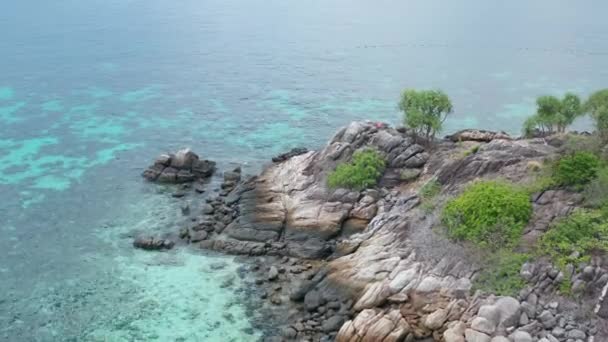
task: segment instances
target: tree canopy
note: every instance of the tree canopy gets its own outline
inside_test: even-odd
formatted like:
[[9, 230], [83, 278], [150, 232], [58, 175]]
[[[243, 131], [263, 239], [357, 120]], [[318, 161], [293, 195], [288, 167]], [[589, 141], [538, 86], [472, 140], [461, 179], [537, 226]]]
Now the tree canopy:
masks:
[[601, 138], [604, 142], [608, 141], [608, 89], [604, 89], [594, 92], [589, 98], [586, 103], [584, 107], [585, 111], [589, 113], [595, 122], [597, 132], [598, 132]]
[[530, 136], [537, 132], [544, 134], [560, 133], [565, 132], [566, 128], [573, 123], [575, 119], [584, 113], [582, 104], [580, 98], [576, 95], [572, 93], [566, 93], [562, 99], [552, 96], [542, 96], [538, 98], [536, 102], [537, 106], [536, 114], [528, 118], [524, 123], [523, 131], [526, 136]]
[[444, 122], [446, 118], [453, 110], [452, 104], [448, 96], [443, 92], [439, 90], [422, 90], [408, 89], [403, 92], [399, 104], [399, 108], [404, 114], [404, 122], [406, 126], [412, 129], [417, 136], [423, 136], [428, 140], [433, 140], [437, 132], [441, 131]]

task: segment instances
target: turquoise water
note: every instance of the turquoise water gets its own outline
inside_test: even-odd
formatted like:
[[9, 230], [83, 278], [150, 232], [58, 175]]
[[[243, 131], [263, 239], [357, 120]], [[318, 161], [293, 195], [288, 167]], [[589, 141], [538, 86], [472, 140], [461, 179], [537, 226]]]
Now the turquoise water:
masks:
[[604, 19], [608, 4], [603, 1], [460, 1], [448, 4], [443, 1], [260, 1], [77, 0], [47, 1], [20, 0], [1, 4], [0, 19], [0, 246], [0, 341], [251, 341], [260, 336], [246, 310], [245, 280], [235, 277], [239, 263], [228, 256], [205, 255], [183, 248], [160, 254], [133, 250], [130, 245], [133, 232], [172, 232], [183, 224], [178, 202], [160, 187], [144, 183], [138, 175], [156, 154], [188, 146], [225, 167], [242, 164], [249, 173], [258, 170], [272, 155], [295, 146], [319, 147], [337, 127], [357, 118], [400, 122], [396, 101], [403, 87], [441, 87], [451, 96], [456, 110], [446, 123], [448, 131], [471, 126], [517, 132], [524, 118], [532, 111], [536, 95], [574, 91], [584, 94], [608, 85], [608, 27]]

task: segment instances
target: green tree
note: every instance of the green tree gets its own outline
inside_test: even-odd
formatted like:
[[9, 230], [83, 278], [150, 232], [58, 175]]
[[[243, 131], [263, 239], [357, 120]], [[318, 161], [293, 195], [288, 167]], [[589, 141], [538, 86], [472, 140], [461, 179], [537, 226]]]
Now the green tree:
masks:
[[524, 135], [531, 136], [538, 130], [543, 134], [563, 133], [569, 125], [573, 123], [576, 118], [583, 114], [583, 107], [580, 98], [576, 95], [572, 93], [566, 93], [562, 99], [552, 96], [542, 96], [538, 98], [536, 102], [537, 106], [536, 114], [528, 118], [524, 123], [523, 127]]
[[591, 95], [585, 104], [585, 111], [589, 113], [595, 122], [596, 129], [600, 137], [604, 142], [608, 142], [608, 89], [604, 89], [596, 92]]
[[399, 108], [404, 114], [404, 121], [405, 125], [413, 130], [415, 135], [422, 136], [428, 140], [434, 139], [436, 133], [441, 131], [444, 122], [447, 117], [453, 110], [452, 104], [448, 96], [443, 92], [439, 90], [420, 90], [408, 89], [403, 92], [399, 104]]

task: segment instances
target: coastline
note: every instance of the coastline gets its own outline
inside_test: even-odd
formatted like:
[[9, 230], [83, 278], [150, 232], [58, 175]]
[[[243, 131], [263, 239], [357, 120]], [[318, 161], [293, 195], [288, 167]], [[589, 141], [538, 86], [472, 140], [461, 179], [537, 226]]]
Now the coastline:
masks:
[[[438, 216], [421, 210], [420, 187], [433, 176], [442, 184], [444, 195], [437, 205], [473, 179], [502, 177], [520, 182], [526, 178], [526, 164], [556, 154], [558, 141], [514, 139], [503, 133], [477, 130], [465, 130], [443, 140], [431, 151], [413, 141], [405, 132], [373, 123], [355, 122], [339, 131], [321, 151], [294, 150], [278, 157], [257, 176], [245, 177], [238, 168], [224, 172], [217, 197], [206, 198], [201, 214], [192, 214], [192, 225], [163, 238], [187, 242], [196, 247], [237, 255], [248, 264], [242, 269], [254, 278], [251, 294], [257, 298], [249, 302], [251, 312], [264, 312], [257, 327], [264, 331], [263, 341], [369, 341], [383, 339], [387, 341], [414, 340], [459, 341], [458, 336], [489, 335], [473, 325], [485, 308], [511, 311], [510, 316], [518, 315], [516, 326], [499, 334], [523, 334], [539, 336], [556, 332], [554, 326], [544, 326], [531, 318], [546, 312], [554, 317], [561, 315], [557, 308], [573, 313], [567, 299], [555, 297], [555, 281], [547, 283], [546, 279], [556, 279], [558, 271], [541, 260], [531, 266], [534, 270], [528, 279], [529, 287], [517, 297], [497, 297], [489, 293], [471, 293], [472, 280], [482, 264], [475, 254], [434, 231]], [[388, 154], [389, 166], [377, 188], [357, 192], [327, 189], [324, 179], [340, 160], [346, 160], [357, 150], [371, 145]], [[571, 211], [576, 205], [570, 192], [548, 191], [539, 194], [534, 200], [537, 216], [528, 233], [532, 236], [559, 216]], [[169, 168], [178, 167], [167, 176], [177, 178], [187, 152], [180, 152], [174, 166], [175, 156], [162, 156], [154, 165], [164, 165], [152, 176], [144, 174], [147, 179], [156, 180]], [[596, 327], [571, 317], [563, 322], [565, 336], [570, 333], [590, 338], [598, 332]], [[193, 185], [180, 185], [176, 197], [184, 197], [183, 191], [195, 194], [201, 191], [195, 180], [182, 173], [183, 180], [194, 181]], [[540, 312], [529, 312], [529, 322], [518, 318], [527, 305], [540, 306]], [[502, 318], [495, 323], [504, 330], [513, 317]], [[600, 279], [606, 272], [599, 266], [593, 279]], [[185, 216], [189, 216], [193, 210], [182, 207]], [[480, 151], [470, 155], [465, 154], [472, 148]], [[187, 168], [192, 169], [192, 162], [186, 162]]]

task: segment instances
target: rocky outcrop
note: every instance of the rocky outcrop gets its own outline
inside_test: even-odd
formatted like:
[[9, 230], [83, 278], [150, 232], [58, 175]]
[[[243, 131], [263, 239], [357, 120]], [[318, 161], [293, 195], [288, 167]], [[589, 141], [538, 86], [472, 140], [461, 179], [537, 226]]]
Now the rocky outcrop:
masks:
[[[430, 153], [402, 130], [398, 131], [385, 125], [367, 122], [355, 122], [341, 129], [321, 151], [294, 150], [277, 157], [257, 177], [242, 177], [240, 169], [225, 172], [218, 197], [207, 199], [200, 209], [189, 208], [188, 214], [198, 213], [189, 227], [184, 227], [179, 234], [184, 240], [202, 247], [234, 254], [281, 257], [281, 265], [265, 267], [260, 272], [260, 284], [274, 283], [267, 292], [272, 305], [293, 305], [299, 313], [281, 331], [283, 340], [392, 341], [435, 341], [458, 342], [483, 341], [491, 342], [541, 340], [574, 341], [596, 335], [596, 326], [592, 320], [582, 322], [571, 315], [573, 311], [566, 304], [555, 307], [551, 298], [558, 295], [558, 284], [566, 275], [540, 262], [526, 265], [521, 274], [529, 285], [517, 298], [471, 294], [472, 283], [485, 262], [465, 246], [445, 238], [438, 213], [420, 204], [425, 201], [419, 193], [423, 184], [432, 179], [443, 187], [434, 202], [436, 209], [471, 182], [480, 179], [506, 179], [523, 184], [534, 179], [533, 168], [554, 157], [560, 151], [542, 139], [514, 140], [502, 133], [467, 130], [436, 143]], [[387, 168], [377, 188], [360, 191], [327, 187], [327, 176], [338, 164], [348, 162], [356, 150], [375, 148], [386, 160]], [[525, 232], [523, 249], [532, 246], [538, 237], [548, 230], [554, 221], [566, 215], [580, 205], [580, 196], [562, 189], [545, 191], [531, 197], [534, 209], [533, 217]], [[593, 300], [585, 303], [586, 307], [594, 307], [596, 298], [602, 294], [597, 313], [608, 312], [605, 296], [608, 279], [601, 261], [594, 261], [582, 272], [570, 274], [573, 287], [581, 286]], [[301, 260], [322, 260], [317, 267], [304, 267]], [[167, 168], [172, 166], [163, 158], [159, 163]], [[275, 284], [293, 281], [290, 287]]]
[[473, 129], [464, 129], [446, 137], [446, 138], [454, 142], [472, 141], [483, 142], [488, 142], [499, 139], [509, 140], [513, 139], [505, 132], [499, 132], [483, 130]]
[[186, 183], [207, 178], [211, 176], [215, 169], [215, 162], [207, 160], [200, 160], [198, 155], [188, 149], [183, 149], [174, 154], [165, 154], [158, 156], [153, 165], [147, 168], [141, 175], [149, 181], [153, 181], [161, 183]]
[[380, 193], [374, 189], [362, 192], [343, 189], [330, 189], [326, 183], [327, 174], [335, 168], [339, 163], [348, 162], [355, 151], [366, 148], [374, 148], [385, 156], [388, 166], [384, 181], [391, 182], [397, 181], [403, 168], [420, 169], [428, 158], [428, 154], [423, 147], [414, 143], [412, 139], [390, 128], [381, 128], [371, 123], [356, 122], [338, 132], [324, 149], [317, 152], [289, 153], [289, 158], [284, 157], [277, 159], [283, 161], [265, 169], [260, 175], [243, 184], [237, 191], [239, 198], [238, 210], [240, 215], [225, 231], [229, 237], [240, 241], [269, 242], [280, 241], [287, 244], [287, 250], [293, 256], [309, 258], [324, 256], [331, 248], [331, 240], [344, 234], [351, 234], [362, 230], [375, 215], [378, 209], [376, 202], [380, 199]]
[[[474, 153], [470, 153], [463, 158], [448, 158], [446, 164], [446, 159], [437, 159], [438, 165], [437, 179], [444, 185], [463, 184], [474, 179], [484, 177], [499, 177], [519, 182], [529, 177], [529, 163], [541, 161], [556, 153], [557, 149], [546, 144], [541, 140], [493, 140], [486, 144], [478, 145]], [[456, 148], [452, 145], [442, 147], [451, 151]], [[441, 153], [433, 158], [441, 158]]]

